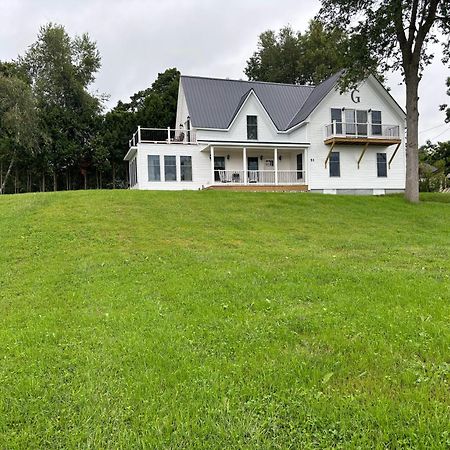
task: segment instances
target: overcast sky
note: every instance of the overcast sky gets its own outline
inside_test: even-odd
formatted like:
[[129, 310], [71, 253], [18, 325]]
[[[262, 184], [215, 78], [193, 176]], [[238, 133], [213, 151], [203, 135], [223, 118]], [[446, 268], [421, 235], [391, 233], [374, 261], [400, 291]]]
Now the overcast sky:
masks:
[[[110, 95], [109, 107], [113, 105], [120, 99], [126, 100], [134, 93], [149, 86], [159, 73], [170, 67], [177, 67], [183, 74], [246, 79], [243, 71], [246, 61], [256, 48], [258, 34], [267, 29], [277, 29], [289, 23], [297, 30], [305, 30], [308, 22], [318, 11], [320, 2], [313, 0], [0, 0], [0, 15], [2, 22], [0, 33], [0, 60], [14, 59], [20, 54], [35, 40], [39, 27], [50, 21], [64, 25], [71, 35], [87, 32], [96, 41], [102, 57], [102, 67], [94, 87], [99, 91]], [[437, 109], [440, 104], [448, 101], [445, 91], [445, 80], [450, 73], [440, 62], [437, 56], [433, 64], [427, 68], [420, 89], [420, 140], [450, 140], [450, 124], [444, 124], [444, 114]], [[400, 105], [404, 106], [404, 86], [400, 86], [401, 76], [391, 74], [389, 81], [391, 92]]]

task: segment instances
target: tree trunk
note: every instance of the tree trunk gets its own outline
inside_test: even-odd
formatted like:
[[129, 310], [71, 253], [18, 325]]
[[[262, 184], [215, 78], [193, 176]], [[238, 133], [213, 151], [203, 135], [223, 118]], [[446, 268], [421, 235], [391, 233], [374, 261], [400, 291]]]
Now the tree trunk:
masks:
[[116, 187], [115, 181], [116, 173], [115, 163], [113, 161], [112, 166], [112, 188], [115, 189]]
[[10, 162], [9, 166], [2, 183], [0, 187], [0, 194], [3, 194], [5, 189], [6, 183], [11, 172], [15, 159], [15, 152], [14, 152]]
[[405, 198], [409, 201], [415, 203], [419, 202], [419, 174], [418, 133], [418, 90], [419, 78], [416, 70], [412, 67], [409, 72], [405, 74], [406, 88], [406, 111], [407, 115], [406, 119], [407, 123], [406, 150], [406, 177]]
[[17, 194], [18, 190], [18, 172], [17, 168], [16, 168], [14, 176], [14, 193]]
[[46, 190], [45, 176], [45, 172], [43, 172], [42, 177], [42, 192], [45, 192]]
[[83, 174], [84, 178], [84, 190], [88, 189], [87, 188], [87, 172], [86, 170]]
[[53, 173], [53, 190], [56, 191], [57, 191], [57, 175], [55, 170]]
[[99, 175], [99, 181], [100, 189], [102, 189], [102, 173], [100, 170]]

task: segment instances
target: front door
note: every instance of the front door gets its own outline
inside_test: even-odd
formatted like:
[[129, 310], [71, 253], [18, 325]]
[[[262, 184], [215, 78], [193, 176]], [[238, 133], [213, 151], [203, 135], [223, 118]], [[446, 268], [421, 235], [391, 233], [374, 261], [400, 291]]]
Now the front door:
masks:
[[258, 180], [258, 168], [259, 170], [258, 161], [258, 157], [248, 157], [247, 165], [248, 171], [248, 182], [251, 183], [256, 183]]
[[223, 156], [215, 156], [214, 159], [214, 180], [217, 181], [221, 181], [219, 171], [225, 170], [225, 157]]

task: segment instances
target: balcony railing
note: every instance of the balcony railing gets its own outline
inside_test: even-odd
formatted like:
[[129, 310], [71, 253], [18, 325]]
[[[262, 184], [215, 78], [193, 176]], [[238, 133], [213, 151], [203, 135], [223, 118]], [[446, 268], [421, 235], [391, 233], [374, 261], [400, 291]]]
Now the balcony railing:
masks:
[[137, 131], [133, 135], [129, 143], [130, 148], [135, 146], [140, 143], [169, 144], [175, 143], [180, 144], [197, 144], [195, 130], [178, 129], [164, 128], [165, 129], [157, 128], [143, 128], [139, 127]]
[[377, 124], [367, 123], [356, 123], [334, 122], [325, 126], [325, 140], [334, 137], [357, 138], [389, 139], [400, 139], [400, 127], [397, 125]]
[[227, 183], [236, 184], [252, 184], [275, 185], [305, 184], [305, 171], [289, 170], [280, 170], [276, 172], [275, 170], [247, 170], [246, 172], [243, 170], [214, 170], [214, 183], [217, 184]]

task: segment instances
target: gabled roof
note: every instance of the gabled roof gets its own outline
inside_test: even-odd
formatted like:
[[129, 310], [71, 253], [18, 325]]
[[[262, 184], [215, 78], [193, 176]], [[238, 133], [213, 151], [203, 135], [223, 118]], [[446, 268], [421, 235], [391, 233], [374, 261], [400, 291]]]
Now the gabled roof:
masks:
[[317, 86], [310, 86], [263, 82], [209, 78], [189, 76], [182, 76], [181, 81], [193, 127], [201, 128], [228, 129], [236, 115], [251, 93], [254, 93], [268, 114], [278, 131], [286, 131], [304, 121], [336, 84], [343, 71], [340, 71]]
[[308, 118], [308, 116], [312, 113], [327, 94], [334, 88], [344, 71], [341, 70], [321, 83], [315, 87], [305, 102], [293, 118], [289, 124], [287, 128], [291, 128], [299, 124]]
[[279, 131], [283, 131], [287, 129], [292, 119], [303, 105], [314, 90], [314, 86], [307, 86], [272, 83], [222, 79], [182, 76], [181, 81], [185, 96], [192, 125], [198, 128], [228, 129], [235, 116], [252, 91], [257, 97]]

